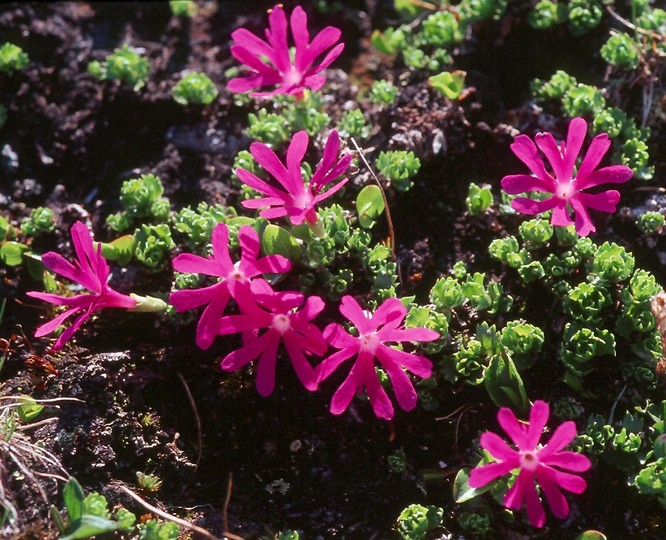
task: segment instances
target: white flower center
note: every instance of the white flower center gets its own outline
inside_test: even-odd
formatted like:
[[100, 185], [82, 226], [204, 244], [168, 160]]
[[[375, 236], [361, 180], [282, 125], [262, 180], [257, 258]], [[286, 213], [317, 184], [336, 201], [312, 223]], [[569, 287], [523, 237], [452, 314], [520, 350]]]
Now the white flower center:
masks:
[[536, 470], [540, 462], [539, 461], [537, 452], [533, 451], [520, 451], [520, 464], [521, 468], [531, 472]]
[[563, 200], [568, 201], [571, 197], [577, 193], [577, 191], [574, 186], [573, 182], [568, 182], [564, 183], [558, 183], [558, 184], [555, 190], [555, 196]]
[[279, 314], [274, 316], [272, 321], [271, 328], [276, 331], [281, 335], [283, 335], [291, 328], [290, 320], [289, 316], [285, 314]]
[[292, 65], [288, 71], [283, 73], [283, 81], [285, 85], [292, 85], [296, 86], [300, 84], [302, 79], [302, 73], [296, 70], [295, 66]]
[[375, 350], [380, 343], [380, 342], [373, 331], [372, 333], [364, 334], [359, 337], [360, 341], [360, 347], [362, 351], [367, 351], [373, 354]]

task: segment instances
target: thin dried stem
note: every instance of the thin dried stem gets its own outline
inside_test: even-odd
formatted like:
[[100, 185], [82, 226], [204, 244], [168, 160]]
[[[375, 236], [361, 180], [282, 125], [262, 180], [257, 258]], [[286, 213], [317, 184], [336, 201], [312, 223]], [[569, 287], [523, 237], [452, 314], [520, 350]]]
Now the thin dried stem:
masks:
[[658, 34], [648, 30], [639, 27], [635, 25], [626, 19], [621, 16], [609, 5], [607, 5], [606, 9], [610, 15], [622, 24], [634, 31], [638, 33], [646, 35], [651, 37], [659, 41], [666, 41], [666, 36]]
[[183, 385], [191, 407], [193, 411], [195, 419], [195, 423], [197, 431], [198, 446], [198, 450], [196, 462], [196, 467], [198, 468], [201, 460], [202, 454], [203, 439], [201, 422], [197, 407], [195, 401], [188, 385], [181, 373], [177, 372], [178, 377]]

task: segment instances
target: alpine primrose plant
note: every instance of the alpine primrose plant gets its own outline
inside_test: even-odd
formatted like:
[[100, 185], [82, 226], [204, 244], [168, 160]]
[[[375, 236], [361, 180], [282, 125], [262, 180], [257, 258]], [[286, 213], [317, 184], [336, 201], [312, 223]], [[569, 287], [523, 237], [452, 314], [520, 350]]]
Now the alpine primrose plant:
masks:
[[173, 259], [173, 268], [179, 272], [206, 275], [221, 278], [217, 283], [201, 289], [173, 291], [168, 299], [178, 313], [207, 304], [198, 322], [196, 334], [196, 344], [203, 349], [207, 349], [211, 346], [216, 335], [218, 322], [232, 297], [238, 302], [247, 297], [242, 294], [242, 289], [249, 289], [253, 280], [261, 280], [258, 276], [268, 273], [284, 273], [290, 270], [292, 264], [282, 255], [269, 255], [258, 259], [260, 247], [258, 235], [254, 229], [248, 225], [241, 227], [238, 236], [241, 249], [241, 259], [233, 264], [229, 250], [229, 230], [226, 224], [219, 223], [212, 232], [212, 255], [207, 258], [192, 254], [181, 254]]
[[[571, 120], [566, 142], [562, 141], [559, 146], [551, 133], [538, 133], [535, 138], [536, 144], [526, 135], [518, 135], [511, 147], [512, 151], [530, 170], [534, 176], [523, 174], [505, 176], [501, 182], [502, 190], [511, 195], [527, 192], [539, 192], [552, 193], [551, 197], [539, 201], [524, 197], [517, 197], [511, 201], [511, 206], [519, 212], [532, 215], [552, 210], [551, 224], [559, 226], [567, 226], [574, 223], [570, 214], [571, 209], [575, 216], [575, 229], [579, 235], [585, 236], [596, 230], [587, 208], [609, 213], [614, 213], [621, 194], [615, 190], [610, 190], [589, 194], [585, 190], [607, 183], [622, 183], [630, 180], [634, 173], [629, 167], [622, 165], [613, 165], [597, 169], [601, 160], [608, 150], [611, 143], [607, 134], [603, 133], [596, 136], [592, 141], [575, 175], [576, 160], [581, 150], [587, 131], [587, 124], [585, 120], [577, 117]], [[552, 169], [552, 175], [546, 168], [538, 150], [545, 155]]]
[[585, 490], [587, 485], [584, 479], [574, 473], [586, 472], [591, 466], [590, 460], [583, 455], [563, 449], [577, 436], [576, 427], [574, 421], [566, 421], [557, 428], [546, 445], [541, 445], [540, 440], [549, 417], [549, 405], [543, 401], [537, 399], [531, 408], [529, 424], [520, 423], [510, 408], [501, 408], [497, 417], [500, 425], [518, 449], [511, 448], [508, 443], [495, 433], [487, 432], [481, 436], [480, 445], [497, 461], [472, 469], [469, 478], [469, 485], [474, 488], [480, 488], [516, 470], [520, 470], [512, 486], [505, 494], [504, 504], [508, 509], [517, 510], [526, 504], [528, 519], [532, 525], [541, 528], [545, 523], [546, 515], [535, 486], [535, 480], [538, 482], [555, 517], [563, 519], [569, 515], [569, 505], [561, 490], [579, 494]]
[[34, 291], [27, 292], [28, 296], [39, 299], [58, 306], [66, 306], [67, 310], [36, 329], [35, 336], [41, 337], [52, 333], [68, 319], [75, 314], [79, 314], [72, 324], [60, 335], [52, 347], [54, 351], [60, 350], [64, 345], [93, 313], [102, 309], [114, 307], [137, 311], [156, 311], [166, 308], [164, 302], [154, 298], [135, 295], [124, 295], [112, 289], [107, 283], [110, 272], [109, 266], [102, 255], [101, 243], [95, 248], [91, 234], [83, 222], [78, 222], [73, 225], [71, 232], [76, 258], [73, 264], [56, 252], [48, 252], [42, 255], [42, 261], [47, 269], [72, 281], [90, 291], [91, 294], [79, 294], [72, 296], [64, 296]]
[[[324, 307], [324, 301], [319, 296], [310, 296], [304, 301], [304, 296], [294, 292], [275, 292], [264, 282], [254, 287], [254, 295], [247, 289], [241, 290], [238, 300], [242, 315], [230, 315], [220, 319], [217, 328], [217, 334], [226, 334], [243, 332], [245, 346], [228, 354], [221, 362], [222, 370], [233, 371], [240, 369], [258, 357], [256, 388], [263, 397], [269, 395], [274, 390], [278, 344], [283, 341], [295, 371], [301, 382], [309, 391], [317, 390], [317, 383], [315, 371], [305, 356], [314, 354], [320, 357], [326, 352], [327, 346], [320, 329], [309, 321], [317, 317]], [[261, 329], [266, 331], [259, 335]]]
[[375, 369], [376, 357], [392, 383], [398, 403], [406, 412], [414, 409], [418, 396], [409, 377], [403, 369], [409, 371], [422, 378], [430, 378], [432, 371], [432, 362], [423, 356], [409, 353], [390, 347], [386, 343], [435, 341], [439, 336], [438, 332], [425, 328], [405, 328], [402, 324], [408, 311], [398, 298], [389, 298], [378, 307], [374, 314], [364, 311], [352, 296], [343, 296], [339, 309], [342, 315], [355, 325], [359, 335], [353, 336], [336, 323], [329, 324], [324, 331], [324, 337], [331, 346], [340, 350], [324, 360], [317, 367], [318, 383], [332, 374], [341, 363], [356, 355], [356, 360], [348, 376], [333, 396], [330, 408], [332, 414], [340, 414], [346, 410], [355, 394], [365, 388], [376, 416], [389, 420], [394, 416], [394, 408], [380, 381]]
[[[311, 42], [307, 26], [307, 15], [299, 5], [291, 13], [290, 22], [295, 50], [292, 60], [288, 43], [287, 31], [288, 27], [287, 18], [282, 5], [278, 4], [269, 11], [269, 28], [265, 30], [266, 42], [243, 27], [236, 30], [231, 34], [234, 44], [231, 48], [231, 53], [235, 58], [248, 67], [250, 72], [247, 76], [235, 78], [229, 81], [228, 90], [237, 93], [244, 93], [257, 88], [276, 86], [272, 91], [250, 93], [254, 97], [270, 96], [278, 94], [290, 94], [301, 98], [305, 89], [320, 90], [325, 81], [325, 77], [318, 74], [326, 68], [340, 55], [344, 48], [343, 42], [336, 45], [342, 33], [339, 29], [329, 26], [317, 34]], [[314, 62], [329, 49], [319, 64]]]
[[340, 146], [340, 137], [334, 129], [330, 134], [325, 145], [322, 161], [318, 165], [309, 182], [304, 182], [301, 164], [307, 150], [309, 139], [306, 131], [300, 131], [294, 135], [287, 151], [286, 167], [269, 147], [257, 141], [251, 145], [250, 151], [255, 160], [282, 186], [284, 190], [272, 186], [249, 171], [238, 167], [236, 174], [248, 186], [266, 196], [241, 202], [245, 208], [262, 209], [259, 215], [267, 219], [271, 219], [287, 216], [292, 224], [299, 225], [305, 222], [315, 230], [318, 218], [316, 211], [317, 205], [337, 192], [347, 183], [348, 179], [344, 178], [326, 191], [321, 192], [326, 185], [333, 182], [347, 171], [352, 159], [351, 154], [347, 154], [336, 161]]

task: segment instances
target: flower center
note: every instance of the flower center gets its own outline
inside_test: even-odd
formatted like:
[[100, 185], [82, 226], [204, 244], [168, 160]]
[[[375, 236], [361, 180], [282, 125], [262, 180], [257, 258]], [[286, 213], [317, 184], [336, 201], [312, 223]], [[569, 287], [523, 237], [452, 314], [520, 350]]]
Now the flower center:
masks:
[[283, 335], [291, 328], [289, 316], [285, 314], [279, 314], [274, 316], [272, 321], [271, 328], [276, 331], [281, 335]]
[[539, 464], [538, 454], [534, 451], [520, 451], [520, 464], [521, 468], [530, 471], [535, 471]]
[[289, 70], [283, 73], [283, 83], [286, 85], [291, 85], [296, 86], [300, 84], [302, 79], [302, 74], [296, 70], [295, 66], [292, 65]]
[[360, 341], [360, 346], [361, 350], [367, 351], [373, 353], [379, 344], [380, 343], [376, 336], [374, 332], [371, 333], [364, 334], [359, 337]]
[[577, 191], [574, 186], [573, 182], [566, 182], [564, 183], [558, 183], [554, 193], [556, 197], [563, 200], [568, 201], [571, 197], [577, 193]]
[[246, 277], [244, 273], [240, 269], [240, 261], [234, 264], [234, 268], [227, 277], [227, 279], [243, 283], [246, 281]]

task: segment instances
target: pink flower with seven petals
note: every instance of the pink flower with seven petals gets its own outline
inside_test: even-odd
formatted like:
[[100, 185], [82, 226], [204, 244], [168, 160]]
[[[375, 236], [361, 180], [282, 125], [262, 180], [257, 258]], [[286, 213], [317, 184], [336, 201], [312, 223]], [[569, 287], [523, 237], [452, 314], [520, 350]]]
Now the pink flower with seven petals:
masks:
[[[295, 54], [292, 62], [287, 37], [287, 17], [281, 5], [277, 5], [270, 11], [269, 20], [270, 29], [265, 29], [266, 41], [243, 28], [235, 30], [232, 34], [233, 45], [230, 50], [234, 57], [249, 68], [250, 72], [246, 77], [235, 78], [229, 81], [228, 86], [229, 90], [236, 93], [243, 93], [257, 88], [278, 85], [272, 92], [253, 92], [251, 96], [268, 96], [278, 94], [293, 94], [300, 96], [306, 88], [316, 91], [322, 87], [326, 78], [319, 74], [339, 56], [344, 48], [343, 42], [335, 45], [340, 38], [341, 30], [330, 26], [324, 28], [310, 43], [306, 12], [299, 5], [294, 9], [290, 18], [291, 31], [295, 47]], [[332, 47], [318, 65], [314, 61]]]
[[[297, 375], [302, 383], [309, 391], [317, 390], [317, 381], [314, 369], [306, 359], [306, 355], [314, 354], [320, 356], [326, 352], [327, 346], [320, 330], [310, 322], [324, 309], [324, 302], [318, 296], [309, 296], [303, 305], [304, 296], [294, 292], [274, 293], [267, 284], [253, 285], [253, 291], [244, 290], [238, 301], [242, 314], [225, 316], [218, 321], [217, 334], [226, 334], [243, 332], [245, 346], [228, 354], [221, 362], [222, 369], [229, 371], [238, 370], [258, 357], [256, 387], [261, 396], [268, 396], [274, 389], [278, 345], [283, 342]], [[254, 304], [255, 299], [261, 307]], [[266, 330], [259, 335], [261, 329]]]
[[76, 258], [73, 265], [56, 252], [48, 252], [42, 255], [42, 261], [48, 269], [76, 283], [89, 290], [91, 294], [80, 294], [69, 297], [33, 291], [26, 293], [31, 297], [40, 299], [55, 305], [67, 306], [68, 309], [50, 321], [37, 328], [34, 336], [39, 337], [52, 333], [69, 318], [76, 313], [81, 313], [74, 321], [58, 338], [52, 348], [59, 351], [71, 337], [94, 312], [110, 307], [132, 309], [137, 305], [137, 301], [133, 298], [111, 289], [107, 283], [110, 271], [108, 264], [102, 255], [100, 243], [95, 250], [91, 234], [82, 222], [78, 222], [73, 225], [71, 232]]
[[499, 423], [518, 449], [512, 449], [500, 436], [488, 431], [481, 436], [480, 444], [497, 461], [471, 470], [469, 481], [471, 487], [480, 488], [516, 469], [520, 470], [514, 484], [507, 492], [504, 498], [504, 505], [509, 509], [518, 510], [526, 503], [528, 518], [534, 527], [543, 527], [546, 518], [545, 511], [535, 487], [536, 478], [554, 515], [563, 520], [569, 513], [569, 507], [561, 489], [578, 494], [582, 493], [587, 487], [585, 480], [571, 472], [577, 473], [587, 471], [592, 466], [588, 458], [578, 453], [563, 450], [577, 434], [574, 421], [563, 422], [555, 431], [547, 444], [540, 446], [539, 442], [549, 416], [549, 405], [538, 399], [531, 409], [529, 422], [527, 426], [518, 422], [513, 412], [508, 408], [501, 408], [497, 415]]
[[290, 270], [291, 264], [284, 256], [274, 255], [258, 258], [260, 248], [258, 235], [254, 229], [247, 225], [240, 228], [238, 237], [242, 252], [240, 261], [234, 264], [229, 253], [229, 232], [226, 224], [219, 223], [212, 232], [212, 256], [206, 258], [191, 254], [179, 254], [173, 261], [173, 268], [178, 272], [197, 273], [220, 278], [218, 283], [201, 289], [176, 291], [171, 294], [169, 301], [179, 313], [208, 303], [197, 324], [196, 343], [200, 348], [206, 349], [211, 346], [216, 334], [216, 326], [228, 303], [230, 297], [237, 298], [241, 289], [249, 288], [252, 280], [265, 273], [283, 273]]
[[245, 208], [266, 208], [260, 212], [260, 216], [269, 219], [288, 216], [292, 224], [300, 226], [304, 221], [313, 226], [317, 221], [316, 205], [340, 190], [349, 179], [344, 178], [328, 190], [322, 193], [324, 187], [345, 173], [350, 164], [352, 157], [349, 153], [336, 161], [339, 150], [340, 142], [338, 132], [333, 130], [329, 136], [325, 146], [322, 160], [317, 167], [308, 184], [304, 183], [301, 170], [301, 165], [309, 143], [307, 131], [300, 131], [294, 135], [287, 151], [286, 168], [273, 151], [264, 144], [257, 141], [251, 145], [250, 152], [258, 163], [275, 178], [284, 189], [284, 191], [270, 185], [247, 170], [239, 168], [236, 172], [240, 179], [250, 187], [267, 196], [241, 202]]
[[339, 325], [334, 323], [328, 325], [324, 331], [324, 336], [330, 345], [340, 350], [330, 356], [317, 366], [318, 382], [324, 380], [344, 361], [357, 354], [357, 358], [348, 376], [333, 396], [330, 409], [332, 414], [340, 414], [347, 409], [355, 393], [365, 388], [375, 413], [378, 417], [390, 420], [394, 414], [393, 405], [382, 387], [375, 369], [375, 357], [379, 362], [391, 380], [398, 403], [406, 411], [413, 410], [417, 401], [417, 395], [412, 383], [403, 368], [422, 378], [430, 377], [432, 370], [432, 363], [427, 358], [395, 349], [385, 344], [390, 342], [432, 341], [440, 337], [438, 332], [424, 328], [405, 328], [401, 326], [408, 311], [398, 298], [389, 298], [379, 306], [373, 315], [364, 311], [352, 296], [347, 295], [342, 298], [340, 312], [355, 325], [358, 331], [358, 337], [352, 336]]
[[[512, 151], [530, 169], [534, 176], [523, 174], [505, 176], [501, 182], [502, 190], [511, 195], [534, 191], [551, 193], [552, 196], [542, 201], [537, 201], [523, 197], [517, 197], [511, 203], [512, 207], [519, 212], [532, 215], [552, 210], [551, 224], [559, 226], [567, 226], [574, 223], [570, 216], [570, 208], [575, 213], [575, 228], [579, 235], [585, 236], [596, 230], [588, 213], [588, 208], [609, 213], [614, 213], [621, 194], [615, 190], [610, 190], [589, 194], [585, 190], [607, 183], [622, 183], [628, 181], [633, 175], [632, 169], [623, 165], [615, 165], [596, 169], [611, 144], [607, 133], [597, 135], [592, 141], [574, 177], [575, 165], [587, 132], [587, 122], [581, 118], [575, 118], [570, 121], [566, 143], [562, 141], [558, 146], [553, 136], [549, 133], [538, 133], [535, 138], [536, 146], [527, 135], [518, 135], [511, 147]], [[536, 147], [542, 151], [550, 164], [553, 174], [548, 172]]]

